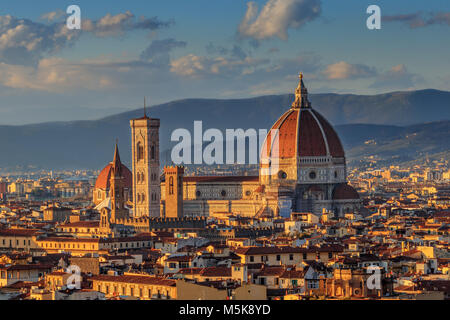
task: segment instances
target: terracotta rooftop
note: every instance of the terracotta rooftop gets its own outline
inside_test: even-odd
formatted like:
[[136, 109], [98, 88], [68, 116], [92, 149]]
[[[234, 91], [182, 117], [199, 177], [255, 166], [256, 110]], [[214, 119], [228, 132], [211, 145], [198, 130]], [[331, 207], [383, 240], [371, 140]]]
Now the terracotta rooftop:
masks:
[[89, 281], [117, 282], [123, 283], [144, 284], [149, 285], [172, 286], [176, 286], [176, 281], [163, 278], [159, 277], [140, 275], [121, 275], [119, 276], [105, 275], [92, 276], [94, 277], [89, 278]]

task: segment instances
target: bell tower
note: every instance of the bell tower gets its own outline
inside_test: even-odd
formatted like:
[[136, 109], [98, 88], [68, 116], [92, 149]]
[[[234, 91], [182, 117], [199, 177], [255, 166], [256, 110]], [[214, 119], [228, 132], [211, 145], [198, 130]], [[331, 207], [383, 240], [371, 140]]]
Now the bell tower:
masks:
[[132, 139], [132, 163], [133, 189], [134, 217], [144, 217], [142, 216], [156, 217], [160, 217], [160, 200], [161, 196], [160, 183], [159, 135], [160, 119], [149, 118], [146, 113], [145, 99], [144, 101], [144, 116], [140, 118], [130, 120], [131, 133]]
[[183, 218], [183, 185], [184, 167], [177, 166], [175, 167], [164, 167], [165, 181], [165, 218]]
[[128, 211], [125, 206], [125, 202], [124, 181], [122, 164], [120, 158], [117, 142], [116, 143], [114, 155], [114, 159], [112, 165], [110, 180], [110, 195], [111, 205], [110, 222], [114, 223], [116, 219], [122, 219], [128, 217]]

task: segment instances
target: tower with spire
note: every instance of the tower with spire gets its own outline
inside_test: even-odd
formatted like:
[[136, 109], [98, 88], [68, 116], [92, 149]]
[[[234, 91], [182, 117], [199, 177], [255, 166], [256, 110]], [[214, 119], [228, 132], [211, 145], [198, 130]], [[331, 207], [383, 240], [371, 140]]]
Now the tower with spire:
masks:
[[132, 190], [133, 194], [133, 217], [142, 217], [146, 216], [153, 217], [159, 217], [161, 205], [160, 169], [159, 148], [159, 134], [160, 120], [148, 117], [146, 107], [146, 101], [144, 98], [144, 115], [140, 118], [130, 120], [131, 133], [132, 137], [132, 166], [133, 186]]
[[128, 210], [125, 206], [125, 194], [124, 177], [122, 171], [122, 165], [119, 152], [117, 140], [116, 142], [114, 154], [114, 158], [112, 164], [110, 180], [110, 190], [111, 210], [110, 221], [113, 222], [117, 219], [122, 219], [128, 217]]

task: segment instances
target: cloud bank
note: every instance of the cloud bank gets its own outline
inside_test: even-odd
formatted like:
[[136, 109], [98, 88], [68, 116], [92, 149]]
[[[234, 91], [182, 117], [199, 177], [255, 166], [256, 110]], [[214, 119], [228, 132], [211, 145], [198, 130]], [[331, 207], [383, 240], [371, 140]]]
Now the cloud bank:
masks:
[[269, 0], [258, 13], [258, 5], [253, 1], [247, 3], [247, 10], [243, 19], [238, 28], [239, 35], [244, 38], [251, 38], [257, 40], [262, 40], [276, 37], [284, 40], [288, 40], [288, 29], [296, 29], [301, 27], [308, 22], [313, 20], [319, 16], [321, 12], [321, 4], [319, 0]]

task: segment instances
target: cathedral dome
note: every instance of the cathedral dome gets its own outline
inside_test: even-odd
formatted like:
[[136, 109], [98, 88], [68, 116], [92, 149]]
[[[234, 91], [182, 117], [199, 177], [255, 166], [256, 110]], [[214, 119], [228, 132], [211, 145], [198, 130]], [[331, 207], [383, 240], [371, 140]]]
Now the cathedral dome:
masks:
[[[105, 190], [109, 189], [110, 185], [110, 181], [113, 164], [109, 163], [100, 173], [96, 180], [95, 187], [97, 189], [101, 189]], [[130, 189], [132, 186], [132, 174], [131, 172], [125, 165], [121, 164], [122, 176], [123, 174], [124, 180], [124, 187]]]
[[351, 186], [347, 184], [338, 184], [333, 191], [333, 200], [355, 200], [360, 199], [358, 192]]
[[[296, 98], [291, 108], [280, 117], [270, 129], [278, 129], [278, 150], [279, 158], [310, 157], [325, 157], [344, 158], [345, 154], [340, 139], [330, 123], [319, 113], [312, 109], [307, 97], [307, 91], [303, 83], [301, 74], [298, 88], [296, 90]], [[269, 133], [264, 144], [262, 157], [277, 157], [272, 146], [267, 147], [267, 143], [274, 142]]]

